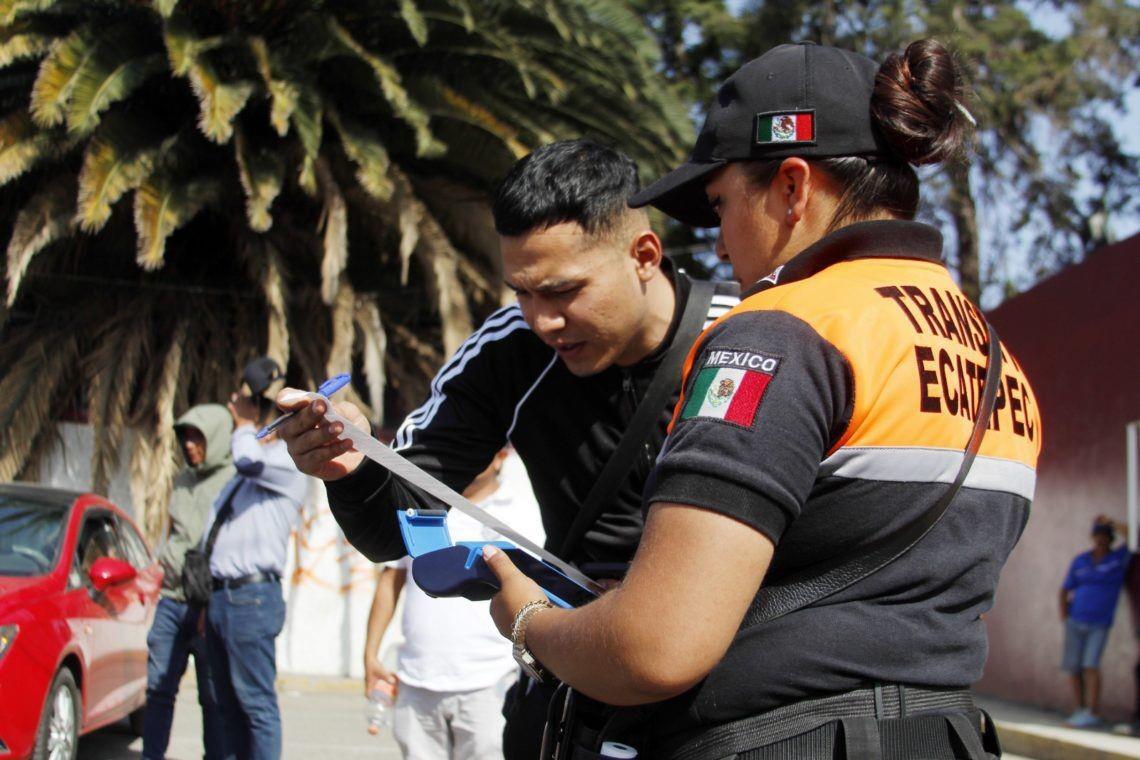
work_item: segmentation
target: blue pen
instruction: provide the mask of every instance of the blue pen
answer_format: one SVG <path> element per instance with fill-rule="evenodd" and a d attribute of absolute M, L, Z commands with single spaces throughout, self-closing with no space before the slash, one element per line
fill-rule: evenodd
<path fill-rule="evenodd" d="M 320 385 L 316 392 L 327 399 L 347 385 L 351 379 L 350 374 L 344 373 L 328 379 Z M 275 431 L 289 419 L 295 415 L 296 411 L 285 414 L 277 418 L 257 433 L 256 438 L 260 440 L 266 437 Z"/>

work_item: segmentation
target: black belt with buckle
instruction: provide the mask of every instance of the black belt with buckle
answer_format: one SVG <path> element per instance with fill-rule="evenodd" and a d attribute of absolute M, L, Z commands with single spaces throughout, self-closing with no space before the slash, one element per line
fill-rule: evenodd
<path fill-rule="evenodd" d="M 212 581 L 213 590 L 234 589 L 247 585 L 255 583 L 272 582 L 276 583 L 280 582 L 280 575 L 273 572 L 256 572 L 235 578 L 222 578 L 214 577 Z"/>

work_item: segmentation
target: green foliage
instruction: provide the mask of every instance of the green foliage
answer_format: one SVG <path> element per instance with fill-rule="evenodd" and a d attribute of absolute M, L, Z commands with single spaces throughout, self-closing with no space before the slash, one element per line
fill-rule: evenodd
<path fill-rule="evenodd" d="M 684 83 L 700 102 L 708 102 L 717 83 L 744 62 L 781 43 L 807 41 L 850 47 L 880 60 L 917 39 L 931 35 L 952 47 L 965 67 L 974 93 L 968 104 L 980 121 L 970 172 L 947 171 L 926 178 L 925 204 L 959 244 L 953 255 L 968 290 L 977 291 L 974 272 L 988 273 L 1006 255 L 1030 248 L 1037 276 L 1078 258 L 1103 241 L 1090 230 L 1090 219 L 1106 214 L 1124 216 L 1140 211 L 1140 201 L 1134 192 L 1140 172 L 1135 156 L 1126 155 L 1109 123 L 1120 118 L 1124 95 L 1140 85 L 1136 75 L 1140 54 L 1140 8 L 1128 0 L 981 2 L 954 0 L 862 0 L 855 2 L 792 0 L 751 0 L 733 20 L 720 0 L 641 0 L 642 11 L 658 33 L 668 76 Z M 979 265 L 977 249 L 962 242 L 978 239 L 974 209 L 979 206 L 990 244 Z M 1002 209 L 1009 218 L 993 218 L 994 209 Z"/>

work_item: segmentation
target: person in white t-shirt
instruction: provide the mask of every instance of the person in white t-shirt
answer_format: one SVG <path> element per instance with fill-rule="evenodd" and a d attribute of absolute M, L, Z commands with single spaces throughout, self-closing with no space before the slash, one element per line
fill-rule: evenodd
<path fill-rule="evenodd" d="M 378 579 L 369 619 L 364 659 L 366 692 L 379 679 L 398 686 L 393 725 L 394 736 L 406 760 L 485 760 L 502 758 L 503 699 L 518 675 L 510 643 L 499 635 L 489 614 L 489 602 L 473 602 L 460 598 L 433 599 L 407 580 L 412 560 L 407 557 L 386 565 Z M 517 458 L 503 450 L 463 493 L 465 497 L 540 545 L 544 537 L 536 501 Z M 393 617 L 400 591 L 406 588 L 401 629 L 405 640 L 399 650 L 396 672 L 392 673 L 379 661 L 379 645 Z M 466 515 L 453 511 L 446 518 L 453 541 L 494 541 L 502 538 Z M 502 478 L 504 465 L 519 477 Z"/>

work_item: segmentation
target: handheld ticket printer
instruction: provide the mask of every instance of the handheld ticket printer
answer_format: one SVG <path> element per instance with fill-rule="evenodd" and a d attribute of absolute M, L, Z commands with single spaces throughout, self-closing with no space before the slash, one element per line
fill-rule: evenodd
<path fill-rule="evenodd" d="M 424 510 L 408 509 L 398 514 L 400 529 L 408 553 L 412 558 L 412 578 L 424 592 L 433 597 L 461 596 L 474 601 L 490 599 L 499 589 L 498 581 L 483 559 L 482 548 L 489 543 L 504 551 L 519 569 L 541 587 L 553 604 L 565 608 L 581 606 L 595 598 L 596 594 L 549 564 L 506 541 L 484 542 L 453 542 L 447 527 L 445 510 Z"/>

